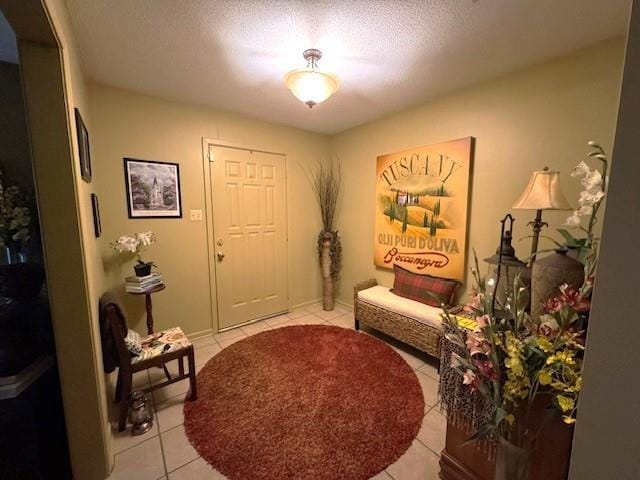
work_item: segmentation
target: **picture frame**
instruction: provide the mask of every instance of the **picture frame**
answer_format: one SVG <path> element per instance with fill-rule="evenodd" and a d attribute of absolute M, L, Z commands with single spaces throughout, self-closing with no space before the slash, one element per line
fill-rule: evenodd
<path fill-rule="evenodd" d="M 123 157 L 128 214 L 130 219 L 143 218 L 182 218 L 182 211 L 179 164 L 170 162 L 145 160 Z"/>
<path fill-rule="evenodd" d="M 95 237 L 98 238 L 101 236 L 102 230 L 100 212 L 99 207 L 99 203 L 97 195 L 92 192 L 90 196 L 91 198 L 91 202 L 92 208 L 94 229 Z"/>
<path fill-rule="evenodd" d="M 467 249 L 471 176 L 475 147 L 475 137 L 465 137 L 435 144 L 419 146 L 377 157 L 376 172 L 376 209 L 374 223 L 374 265 L 378 268 L 393 269 L 396 264 L 409 271 L 464 282 L 467 269 Z"/>
<path fill-rule="evenodd" d="M 85 182 L 90 183 L 92 179 L 92 171 L 90 153 L 90 149 L 89 136 L 88 132 L 78 108 L 74 108 L 78 147 L 78 151 L 81 173 L 81 177 Z"/>

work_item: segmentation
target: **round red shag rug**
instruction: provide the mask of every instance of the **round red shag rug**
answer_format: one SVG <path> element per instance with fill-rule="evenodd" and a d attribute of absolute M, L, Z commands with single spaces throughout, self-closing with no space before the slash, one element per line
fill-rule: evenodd
<path fill-rule="evenodd" d="M 407 450 L 420 428 L 424 412 L 424 400 L 419 382 L 411 367 L 388 345 L 368 335 L 339 327 L 319 325 L 285 327 L 260 333 L 231 345 L 211 359 L 198 374 L 198 400 L 184 403 L 185 427 L 188 438 L 203 458 L 231 480 L 262 479 L 364 480 L 374 476 L 396 460 Z"/>

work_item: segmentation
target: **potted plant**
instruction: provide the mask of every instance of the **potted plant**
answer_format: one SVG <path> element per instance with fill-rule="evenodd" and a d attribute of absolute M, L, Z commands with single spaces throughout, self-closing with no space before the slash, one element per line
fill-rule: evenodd
<path fill-rule="evenodd" d="M 456 345 L 462 354 L 456 356 L 453 362 L 469 389 L 484 398 L 489 410 L 488 418 L 470 440 L 489 438 L 497 442 L 496 480 L 529 479 L 531 454 L 542 425 L 532 426 L 534 404 L 544 406 L 559 413 L 565 424 L 575 423 L 577 403 L 582 381 L 582 360 L 585 338 L 580 317 L 590 309 L 589 293 L 594 280 L 589 278 L 589 288 L 575 289 L 563 284 L 556 297 L 546 303 L 544 313 L 537 317 L 530 317 L 526 310 L 529 300 L 529 290 L 516 278 L 506 301 L 500 302 L 485 286 L 485 279 L 479 275 L 477 257 L 473 271 L 477 294 L 469 307 L 475 320 L 475 329 L 463 328 L 461 319 L 445 310 L 444 319 L 448 339 Z"/>
<path fill-rule="evenodd" d="M 121 253 L 126 252 L 133 253 L 136 257 L 137 262 L 134 266 L 135 275 L 139 277 L 147 276 L 151 274 L 151 268 L 157 266 L 152 262 L 146 262 L 142 260 L 142 253 L 151 245 L 155 243 L 156 237 L 154 233 L 150 231 L 138 233 L 131 236 L 127 235 L 122 236 L 110 244 L 114 250 Z"/>
<path fill-rule="evenodd" d="M 320 207 L 322 223 L 322 229 L 318 236 L 317 245 L 323 283 L 323 309 L 327 311 L 333 310 L 335 302 L 335 285 L 339 276 L 341 265 L 341 256 L 342 248 L 338 231 L 333 229 L 334 218 L 341 186 L 341 170 L 339 162 L 332 159 L 327 163 L 318 163 L 310 175 L 314 191 Z"/>
<path fill-rule="evenodd" d="M 7 264 L 16 263 L 18 260 L 23 261 L 27 254 L 26 250 L 31 234 L 31 230 L 32 216 L 31 211 L 33 204 L 33 200 L 30 195 L 26 194 L 18 185 L 6 185 L 3 178 L 2 171 L 0 171 L 0 246 L 2 250 L 3 263 Z"/>

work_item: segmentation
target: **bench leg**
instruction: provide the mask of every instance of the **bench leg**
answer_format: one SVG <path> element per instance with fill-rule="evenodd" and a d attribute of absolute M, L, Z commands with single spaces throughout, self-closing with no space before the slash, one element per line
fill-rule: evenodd
<path fill-rule="evenodd" d="M 356 318 L 354 318 L 355 330 L 358 331 L 360 330 L 360 323 L 358 319 Z"/>

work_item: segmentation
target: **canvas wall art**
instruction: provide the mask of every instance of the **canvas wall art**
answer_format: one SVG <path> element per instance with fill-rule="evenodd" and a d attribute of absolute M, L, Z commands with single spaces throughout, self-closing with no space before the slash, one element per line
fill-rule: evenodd
<path fill-rule="evenodd" d="M 378 157 L 377 164 L 374 262 L 377 267 L 392 268 L 396 264 L 415 272 L 464 281 L 466 265 L 466 246 L 469 185 L 474 143 L 473 136 L 442 143 L 415 148 Z"/>
<path fill-rule="evenodd" d="M 182 218 L 179 166 L 177 163 L 173 163 L 125 158 L 124 163 L 125 177 L 129 218 Z"/>

